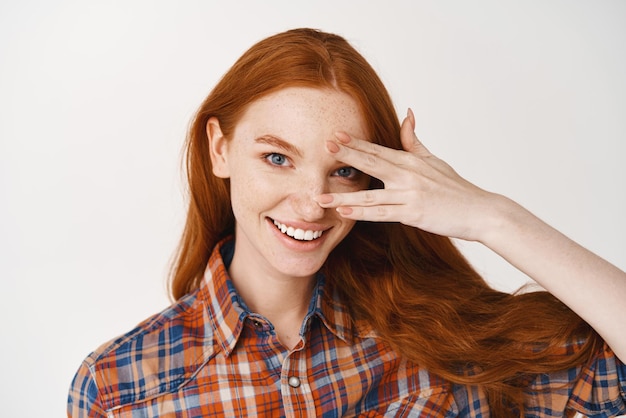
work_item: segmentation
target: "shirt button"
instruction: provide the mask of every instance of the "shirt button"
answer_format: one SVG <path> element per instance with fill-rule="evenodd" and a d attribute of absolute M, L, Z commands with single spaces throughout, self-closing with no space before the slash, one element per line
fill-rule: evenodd
<path fill-rule="evenodd" d="M 299 378 L 294 376 L 293 376 L 288 379 L 288 384 L 293 388 L 297 388 L 299 387 L 301 383 Z"/>

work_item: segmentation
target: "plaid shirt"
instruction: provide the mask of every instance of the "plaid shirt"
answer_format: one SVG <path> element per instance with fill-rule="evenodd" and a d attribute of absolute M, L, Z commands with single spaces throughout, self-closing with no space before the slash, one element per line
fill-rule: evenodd
<path fill-rule="evenodd" d="M 68 417 L 179 417 L 240 416 L 325 417 L 350 416 L 489 417 L 489 410 L 485 396 L 478 388 L 450 384 L 400 357 L 364 326 L 353 328 L 345 309 L 325 288 L 320 279 L 301 329 L 301 341 L 293 350 L 286 350 L 278 341 L 270 323 L 262 316 L 249 312 L 229 280 L 226 267 L 232 258 L 233 246 L 232 241 L 217 245 L 210 259 L 203 284 L 197 291 L 183 298 L 170 308 L 140 324 L 137 328 L 98 349 L 83 362 L 71 385 L 68 402 Z M 606 347 L 592 363 L 583 367 L 538 377 L 529 390 L 529 417 L 565 416 L 565 409 L 578 411 L 584 415 L 614 416 L 626 412 L 626 367 Z M 563 349 L 570 351 L 577 346 L 573 344 Z"/>

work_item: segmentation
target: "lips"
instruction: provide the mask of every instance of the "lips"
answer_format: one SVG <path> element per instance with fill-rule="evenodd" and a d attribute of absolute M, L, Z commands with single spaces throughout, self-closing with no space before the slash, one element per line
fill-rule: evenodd
<path fill-rule="evenodd" d="M 303 241 L 311 241 L 320 238 L 324 232 L 321 230 L 306 230 L 283 224 L 275 220 L 273 220 L 274 225 L 283 233 L 296 240 Z"/>

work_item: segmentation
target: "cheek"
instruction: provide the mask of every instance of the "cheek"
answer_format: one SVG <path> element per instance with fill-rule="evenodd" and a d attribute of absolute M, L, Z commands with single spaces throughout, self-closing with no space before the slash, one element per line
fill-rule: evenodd
<path fill-rule="evenodd" d="M 342 180 L 335 179 L 334 181 L 331 181 L 330 188 L 329 192 L 340 193 L 347 193 L 356 192 L 370 188 L 370 179 L 371 178 L 367 177 L 357 182 L 349 182 Z"/>
<path fill-rule="evenodd" d="M 248 206 L 254 201 L 257 194 L 252 195 L 255 188 L 253 183 L 250 179 L 243 176 L 231 176 L 230 180 L 231 198 L 234 210 L 236 209 L 235 206 Z"/>
<path fill-rule="evenodd" d="M 348 235 L 353 228 L 355 226 L 356 222 L 351 220 L 344 220 L 344 224 L 345 232 L 342 238 L 342 240 Z"/>
<path fill-rule="evenodd" d="M 348 220 L 344 218 L 340 224 L 341 226 L 335 231 L 337 235 L 334 243 L 332 248 L 334 249 L 341 242 L 345 240 L 352 230 L 356 224 L 356 221 Z"/>
<path fill-rule="evenodd" d="M 240 170 L 230 177 L 231 203 L 233 212 L 238 222 L 242 221 L 244 216 L 249 218 L 254 215 L 270 206 L 274 197 L 272 191 L 274 190 L 268 182 L 262 180 L 262 177 L 251 173 Z"/>

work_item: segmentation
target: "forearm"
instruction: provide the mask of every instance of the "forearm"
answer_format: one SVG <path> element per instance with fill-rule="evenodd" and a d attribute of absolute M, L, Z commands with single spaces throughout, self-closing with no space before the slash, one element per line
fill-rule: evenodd
<path fill-rule="evenodd" d="M 414 119 L 410 110 L 401 127 L 401 139 L 404 150 L 389 149 L 345 134 L 337 134 L 337 140 L 326 150 L 339 161 L 362 171 L 384 182 L 384 189 L 368 190 L 346 193 L 331 193 L 318 196 L 317 201 L 323 208 L 335 208 L 343 217 L 355 220 L 382 222 L 398 222 L 440 235 L 483 243 L 556 296 L 591 325 L 605 340 L 622 360 L 626 360 L 626 273 L 585 249 L 554 229 L 508 198 L 481 189 L 460 177 L 450 166 L 430 153 L 414 134 Z"/>
<path fill-rule="evenodd" d="M 542 221 L 522 207 L 503 196 L 494 196 L 493 214 L 489 218 L 479 241 L 497 253 L 517 268 L 526 274 L 567 305 L 586 321 L 601 335 L 622 361 L 626 360 L 626 273 L 576 243 Z"/>

